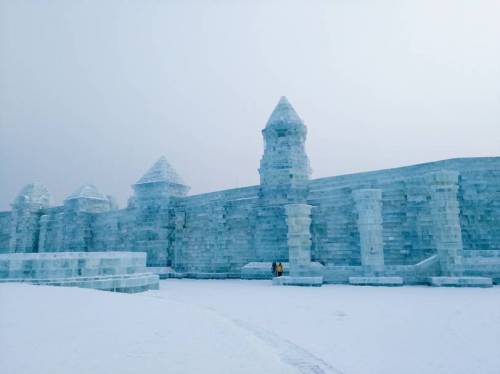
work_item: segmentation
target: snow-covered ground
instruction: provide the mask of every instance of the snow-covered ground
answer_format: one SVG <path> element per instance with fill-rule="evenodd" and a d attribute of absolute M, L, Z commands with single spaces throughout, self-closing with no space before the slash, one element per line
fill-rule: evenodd
<path fill-rule="evenodd" d="M 485 289 L 469 289 L 414 287 L 386 288 L 339 286 L 324 286 L 320 288 L 274 287 L 267 281 L 235 281 L 162 280 L 161 290 L 132 295 L 71 288 L 56 288 L 15 284 L 0 284 L 0 372 L 6 374 L 168 373 L 288 373 L 447 374 L 500 373 L 500 287 Z"/>

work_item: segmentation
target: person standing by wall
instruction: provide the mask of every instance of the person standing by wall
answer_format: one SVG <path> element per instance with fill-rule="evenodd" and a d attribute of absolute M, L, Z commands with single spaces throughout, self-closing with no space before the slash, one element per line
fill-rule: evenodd
<path fill-rule="evenodd" d="M 278 277 L 282 276 L 284 271 L 284 267 L 280 261 L 277 265 L 276 269 L 277 275 Z"/>

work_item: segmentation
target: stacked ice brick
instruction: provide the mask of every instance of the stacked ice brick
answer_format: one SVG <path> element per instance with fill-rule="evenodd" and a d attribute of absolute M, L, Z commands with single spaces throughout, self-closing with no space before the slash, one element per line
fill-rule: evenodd
<path fill-rule="evenodd" d="M 322 272 L 326 282 L 346 283 L 355 275 L 362 284 L 368 282 L 395 283 L 393 279 L 379 277 L 403 277 L 405 283 L 425 283 L 431 276 L 487 276 L 500 280 L 500 157 L 455 159 L 384 170 L 310 180 L 309 160 L 305 151 L 306 127 L 286 98 L 282 98 L 272 113 L 263 131 L 265 148 L 260 165 L 260 185 L 191 196 L 187 196 L 188 188 L 166 158 L 161 158 L 133 185 L 134 193 L 125 209 L 117 209 L 112 200 L 92 186 L 84 186 L 68 197 L 62 206 L 49 207 L 47 190 L 39 185 L 26 186 L 14 202 L 12 211 L 0 213 L 0 252 L 125 251 L 147 252 L 147 265 L 164 268 L 166 273 L 181 277 L 212 278 L 238 277 L 253 278 L 269 278 L 271 261 L 285 262 L 287 272 L 297 262 L 288 259 L 295 254 L 311 258 L 311 268 Z M 307 206 L 307 213 L 293 219 L 286 208 L 297 204 Z M 339 155 L 332 154 L 332 161 L 339 162 Z M 296 225 L 310 220 L 310 225 Z M 303 241 L 311 245 L 296 246 Z"/>
<path fill-rule="evenodd" d="M 0 282 L 28 282 L 36 284 L 40 284 L 81 287 L 123 292 L 136 292 L 158 288 L 158 276 L 146 271 L 146 253 L 133 252 L 95 252 L 91 253 L 73 252 L 61 252 L 57 253 L 20 253 L 0 254 Z"/>

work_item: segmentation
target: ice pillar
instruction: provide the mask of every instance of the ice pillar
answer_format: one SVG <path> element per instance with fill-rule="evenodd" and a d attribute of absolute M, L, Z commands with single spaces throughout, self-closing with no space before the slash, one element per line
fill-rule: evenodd
<path fill-rule="evenodd" d="M 378 272 L 383 271 L 384 267 L 383 237 L 382 214 L 382 193 L 380 189 L 360 189 L 353 192 L 358 218 L 357 222 L 360 239 L 361 263 L 365 270 Z"/>
<path fill-rule="evenodd" d="M 305 276 L 310 275 L 311 267 L 311 234 L 310 230 L 311 222 L 311 212 L 312 206 L 305 204 L 290 204 L 285 206 L 287 229 L 287 239 L 289 255 L 290 276 Z"/>
<path fill-rule="evenodd" d="M 444 275 L 456 276 L 462 274 L 462 265 L 463 247 L 460 222 L 459 217 L 459 203 L 457 198 L 459 173 L 454 171 L 440 171 L 424 175 L 429 189 L 430 197 L 430 209 L 433 231 L 433 238 L 439 259 L 442 273 Z"/>

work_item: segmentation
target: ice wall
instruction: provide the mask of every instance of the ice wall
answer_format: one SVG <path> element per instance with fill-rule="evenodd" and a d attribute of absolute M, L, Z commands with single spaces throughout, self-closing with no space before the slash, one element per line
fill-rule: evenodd
<path fill-rule="evenodd" d="M 288 262 L 290 250 L 289 235 L 293 220 L 287 214 L 287 205 L 306 205 L 311 207 L 310 248 L 311 260 L 332 267 L 370 267 L 374 272 L 391 271 L 402 265 L 415 265 L 438 253 L 442 273 L 454 273 L 447 264 L 459 264 L 459 257 L 464 257 L 466 267 L 481 262 L 484 269 L 495 271 L 500 253 L 500 157 L 453 159 L 392 169 L 310 180 L 310 165 L 305 149 L 307 129 L 286 98 L 282 98 L 271 115 L 263 131 L 264 151 L 259 170 L 260 185 L 191 196 L 186 196 L 189 188 L 169 162 L 163 156 L 133 185 L 134 193 L 125 209 L 116 209 L 113 201 L 94 186 L 82 186 L 66 199 L 63 206 L 50 207 L 48 193 L 41 185 L 27 185 L 12 204 L 12 212 L 0 212 L 0 252 L 121 251 L 147 252 L 147 265 L 161 267 L 171 266 L 176 272 L 191 275 L 222 273 L 237 277 L 247 263 Z M 445 192 L 441 184 L 444 177 L 448 182 Z M 481 274 L 480 267 L 466 271 Z M 471 255 L 472 250 L 481 255 Z"/>
<path fill-rule="evenodd" d="M 414 264 L 437 252 L 433 236 L 429 183 L 425 176 L 429 173 L 448 170 L 458 173 L 458 196 L 459 216 L 464 250 L 500 250 L 500 156 L 490 158 L 474 158 L 454 159 L 385 170 L 319 179 L 310 182 L 308 203 L 313 205 L 313 260 L 341 265 L 361 265 L 361 249 L 353 191 L 360 189 L 382 189 L 382 214 L 384 258 L 386 264 Z"/>

